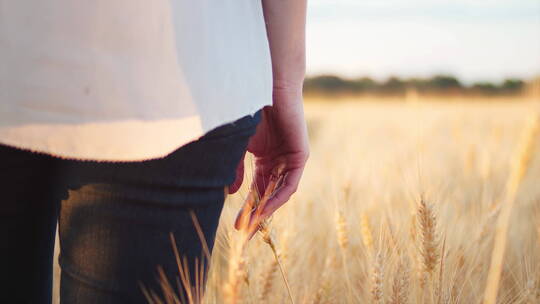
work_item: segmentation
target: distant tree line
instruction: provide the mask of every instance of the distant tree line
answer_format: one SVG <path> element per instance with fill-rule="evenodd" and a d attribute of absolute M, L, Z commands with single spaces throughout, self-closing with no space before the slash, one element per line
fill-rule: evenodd
<path fill-rule="evenodd" d="M 320 76 L 308 77 L 304 83 L 304 93 L 317 95 L 352 94 L 356 95 L 360 94 L 381 95 L 402 95 L 407 93 L 408 91 L 413 90 L 421 94 L 432 95 L 440 94 L 449 95 L 515 95 L 519 94 L 524 90 L 526 83 L 520 79 L 510 78 L 505 80 L 500 83 L 482 82 L 473 83 L 472 85 L 466 85 L 459 81 L 456 77 L 449 75 L 438 75 L 428 78 L 405 78 L 391 77 L 384 81 L 377 81 L 368 77 L 362 77 L 354 79 L 347 79 L 332 75 L 318 75 Z"/>

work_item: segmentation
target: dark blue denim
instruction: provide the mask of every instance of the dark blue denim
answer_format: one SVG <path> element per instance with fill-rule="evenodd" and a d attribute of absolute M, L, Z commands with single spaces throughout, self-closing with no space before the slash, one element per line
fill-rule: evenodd
<path fill-rule="evenodd" d="M 172 248 L 170 233 L 174 235 L 180 255 L 187 257 L 191 280 L 191 284 L 195 285 L 195 261 L 204 257 L 202 243 L 198 235 L 190 212 L 195 214 L 210 250 L 213 246 L 216 231 L 224 200 L 224 187 L 234 181 L 236 167 L 246 149 L 248 140 L 254 133 L 261 118 L 261 110 L 253 116 L 246 116 L 233 123 L 216 128 L 197 140 L 181 147 L 164 158 L 138 162 L 103 162 L 68 160 L 0 145 L 0 187 L 2 200 L 0 204 L 0 303 L 51 303 L 52 269 L 53 251 L 57 221 L 60 241 L 61 291 L 61 303 L 147 303 L 140 286 L 163 295 L 158 280 L 158 264 L 163 270 L 178 296 L 185 296 L 185 290 L 177 288 L 178 267 Z"/>

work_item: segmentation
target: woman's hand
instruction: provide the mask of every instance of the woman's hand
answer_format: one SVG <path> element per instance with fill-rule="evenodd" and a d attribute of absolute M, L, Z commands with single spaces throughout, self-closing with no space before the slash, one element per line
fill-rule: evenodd
<path fill-rule="evenodd" d="M 255 173 L 252 187 L 256 189 L 261 196 L 264 192 L 269 182 L 272 169 L 280 165 L 284 167 L 283 172 L 284 176 L 282 182 L 274 192 L 265 205 L 264 210 L 260 210 L 260 218 L 266 218 L 288 201 L 291 195 L 296 192 L 305 165 L 309 155 L 308 137 L 306 123 L 304 118 L 301 89 L 276 88 L 274 92 L 274 105 L 263 109 L 262 120 L 258 126 L 255 135 L 250 139 L 247 150 L 255 156 Z M 243 175 L 243 162 L 240 163 L 237 173 L 237 179 L 228 192 L 233 193 L 241 186 Z"/>

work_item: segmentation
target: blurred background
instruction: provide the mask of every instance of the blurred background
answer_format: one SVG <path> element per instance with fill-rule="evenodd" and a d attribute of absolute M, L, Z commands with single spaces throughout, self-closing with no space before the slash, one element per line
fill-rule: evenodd
<path fill-rule="evenodd" d="M 460 0 L 392 0 L 380 1 L 364 0 L 310 0 L 307 27 L 308 73 L 310 77 L 306 83 L 306 93 L 326 93 L 396 95 L 403 95 L 407 88 L 443 95 L 519 95 L 535 82 L 539 83 L 540 69 L 540 0 L 482 0 L 478 1 Z"/>

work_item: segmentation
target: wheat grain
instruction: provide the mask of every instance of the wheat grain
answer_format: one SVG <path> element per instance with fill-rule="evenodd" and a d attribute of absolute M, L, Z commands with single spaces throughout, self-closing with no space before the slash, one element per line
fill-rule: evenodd
<path fill-rule="evenodd" d="M 374 250 L 373 245 L 373 235 L 369 220 L 366 213 L 362 212 L 360 216 L 360 221 L 362 240 L 364 245 L 368 250 L 371 254 Z"/>
<path fill-rule="evenodd" d="M 381 253 L 378 253 L 375 258 L 372 268 L 372 284 L 371 291 L 372 299 L 373 303 L 380 304 L 384 303 L 384 288 L 383 284 L 384 276 L 383 265 L 383 261 Z"/>
<path fill-rule="evenodd" d="M 339 246 L 343 249 L 347 249 L 349 242 L 347 224 L 342 212 L 338 211 L 336 226 L 337 230 L 338 242 Z"/>
<path fill-rule="evenodd" d="M 430 204 L 427 203 L 425 199 L 421 198 L 418 209 L 417 214 L 418 223 L 420 228 L 421 246 L 421 255 L 423 264 L 423 268 L 426 273 L 430 275 L 432 274 L 439 260 L 438 247 L 438 238 L 436 229 L 437 223 L 433 208 Z"/>
<path fill-rule="evenodd" d="M 392 295 L 390 300 L 390 304 L 407 304 L 409 295 L 409 266 L 407 261 L 401 258 L 398 265 L 396 274 L 395 275 L 392 287 Z"/>

